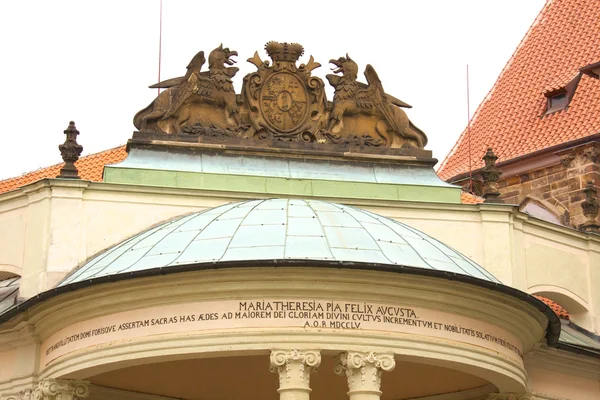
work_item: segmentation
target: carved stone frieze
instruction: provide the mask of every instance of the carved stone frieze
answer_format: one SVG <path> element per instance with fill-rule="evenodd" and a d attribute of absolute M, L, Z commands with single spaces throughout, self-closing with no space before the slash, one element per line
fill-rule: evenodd
<path fill-rule="evenodd" d="M 572 165 L 571 164 L 575 158 L 575 155 L 571 153 L 567 154 L 560 156 L 560 161 L 562 166 L 566 168 L 568 168 Z"/>
<path fill-rule="evenodd" d="M 427 143 L 426 135 L 411 122 L 401 107 L 411 106 L 384 92 L 380 79 L 371 64 L 366 66 L 365 73 L 367 84 L 358 81 L 358 64 L 347 55 L 330 62 L 337 68 L 326 78 L 335 90 L 333 101 L 327 101 L 323 79 L 312 75 L 312 71 L 321 66 L 311 55 L 307 64 L 296 64 L 305 51 L 299 43 L 268 42 L 265 49 L 272 62 L 262 60 L 257 52 L 248 61 L 256 67 L 256 71 L 244 76 L 241 94 L 235 94 L 232 79 L 239 69 L 231 66 L 235 61 L 230 57 L 238 55 L 222 45 L 212 51 L 208 59 L 208 71 L 201 71 L 206 61 L 203 50 L 196 54 L 189 63 L 185 76 L 163 81 L 149 87 L 165 89 L 150 105 L 136 114 L 134 124 L 140 132 L 168 134 L 187 134 L 216 137 L 255 140 L 268 146 L 269 141 L 312 143 L 322 146 L 345 146 L 422 149 Z M 177 140 L 176 135 L 168 140 Z"/>
<path fill-rule="evenodd" d="M 86 381 L 55 379 L 47 379 L 38 383 L 38 385 L 33 394 L 33 400 L 80 400 L 89 397 L 89 388 L 90 382 Z"/>
<path fill-rule="evenodd" d="M 377 354 L 373 352 L 360 352 L 348 351 L 340 354 L 337 359 L 334 371 L 337 375 L 345 375 L 347 378 L 349 390 L 348 394 L 351 395 L 355 392 L 359 392 L 363 393 L 367 392 L 380 395 L 381 379 L 382 371 L 392 371 L 395 367 L 395 362 L 393 354 Z"/>
<path fill-rule="evenodd" d="M 566 168 L 577 168 L 592 163 L 596 164 L 600 163 L 600 143 L 596 142 L 592 142 L 575 148 L 571 148 L 555 153 L 560 159 L 561 165 Z"/>
<path fill-rule="evenodd" d="M 600 163 L 600 146 L 596 143 L 595 145 L 587 148 L 583 150 L 583 157 L 593 163 Z"/>
<path fill-rule="evenodd" d="M 293 350 L 272 350 L 270 357 L 270 368 L 271 372 L 278 373 L 280 386 L 278 391 L 293 390 L 298 390 L 310 392 L 310 374 L 318 369 L 321 362 L 321 356 L 319 351 L 311 350 L 291 349 Z"/>

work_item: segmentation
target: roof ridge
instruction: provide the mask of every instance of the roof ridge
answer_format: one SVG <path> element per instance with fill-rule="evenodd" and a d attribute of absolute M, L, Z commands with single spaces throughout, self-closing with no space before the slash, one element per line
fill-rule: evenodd
<path fill-rule="evenodd" d="M 458 146 L 462 141 L 469 128 L 478 116 L 482 108 L 491 98 L 493 93 L 496 89 L 499 81 L 501 80 L 508 68 L 512 63 L 525 41 L 530 35 L 534 28 L 540 21 L 543 13 L 554 0 L 546 0 L 546 2 L 536 17 L 519 43 L 509 59 L 504 66 L 498 77 L 486 95 L 473 114 L 467 125 L 455 143 L 442 162 L 437 170 L 438 174 L 441 174 L 448 161 L 455 151 Z"/>

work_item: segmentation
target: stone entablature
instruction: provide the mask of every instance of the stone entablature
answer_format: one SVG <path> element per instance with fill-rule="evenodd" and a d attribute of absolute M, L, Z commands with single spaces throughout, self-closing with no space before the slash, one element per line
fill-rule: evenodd
<path fill-rule="evenodd" d="M 35 324 L 35 346 L 28 350 L 37 364 L 32 370 L 45 377 L 76 376 L 86 380 L 98 370 L 119 369 L 119 363 L 126 365 L 161 361 L 161 355 L 191 354 L 224 357 L 272 351 L 271 364 L 282 377 L 280 394 L 298 389 L 306 393 L 310 370 L 319 366 L 317 351 L 329 354 L 349 352 L 341 362 L 360 376 L 364 373 L 370 377 L 370 385 L 378 384 L 380 371 L 391 371 L 395 354 L 408 354 L 419 359 L 436 359 L 440 366 L 455 368 L 490 381 L 502 390 L 514 392 L 525 387 L 526 377 L 521 356 L 500 343 L 516 344 L 525 354 L 542 338 L 547 320 L 536 308 L 518 299 L 474 286 L 465 291 L 465 284 L 442 279 L 404 275 L 378 271 L 362 271 L 309 268 L 279 267 L 275 275 L 270 268 L 258 267 L 197 271 L 95 285 L 49 299 L 28 310 L 27 314 L 3 323 L 0 332 L 0 359 L 9 359 L 14 350 L 11 335 L 21 327 Z M 335 311 L 329 312 L 343 315 L 322 316 L 345 324 L 322 326 L 320 316 L 308 310 L 318 303 Z M 266 293 L 271 294 L 273 307 L 285 308 L 283 317 L 262 306 Z M 353 380 L 349 391 L 377 391 L 375 386 L 357 388 Z M 240 308 L 240 300 L 226 300 L 232 293 L 243 302 L 245 308 L 252 311 L 232 311 Z M 397 313 L 386 322 L 378 323 L 376 318 Z M 427 295 L 433 283 L 438 294 L 433 298 Z M 0 380 L 0 392 L 11 382 Z M 335 297 L 324 298 L 324 293 L 336 293 Z M 104 295 L 110 286 L 111 297 Z M 290 298 L 288 293 L 295 293 L 297 298 Z M 15 371 L 8 371 L 5 376 L 10 377 Z M 61 313 L 51 312 L 60 306 Z M 485 309 L 478 305 L 485 300 Z"/>

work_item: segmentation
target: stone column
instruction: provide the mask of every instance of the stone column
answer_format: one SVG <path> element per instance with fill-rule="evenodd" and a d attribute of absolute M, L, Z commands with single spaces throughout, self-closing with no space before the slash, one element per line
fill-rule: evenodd
<path fill-rule="evenodd" d="M 356 352 L 351 351 L 343 353 L 338 357 L 334 372 L 339 375 L 346 375 L 349 389 L 348 394 L 350 400 L 379 400 L 382 393 L 380 390 L 381 384 L 381 375 L 382 371 L 392 371 L 396 365 L 393 354 L 377 354 L 373 352 Z"/>
<path fill-rule="evenodd" d="M 315 350 L 306 350 L 294 349 L 292 350 L 272 350 L 270 357 L 270 371 L 279 373 L 279 388 L 280 400 L 309 400 L 311 390 L 310 387 L 310 373 L 316 371 L 320 364 L 321 360 L 320 352 Z"/>
<path fill-rule="evenodd" d="M 37 387 L 34 392 L 33 400 L 81 400 L 87 398 L 89 395 L 89 386 L 90 382 L 86 381 L 55 379 L 47 379 L 39 382 Z"/>

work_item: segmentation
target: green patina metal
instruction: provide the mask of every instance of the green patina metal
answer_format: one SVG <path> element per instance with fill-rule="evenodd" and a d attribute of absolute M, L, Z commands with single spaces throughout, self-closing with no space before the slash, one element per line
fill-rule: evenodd
<path fill-rule="evenodd" d="M 419 185 L 393 184 L 329 180 L 286 178 L 276 177 L 205 173 L 199 172 L 128 168 L 106 166 L 104 172 L 104 181 L 108 183 L 130 184 L 187 189 L 196 189 L 268 194 L 273 196 L 286 195 L 309 197 L 323 197 L 411 201 L 451 203 L 460 204 L 461 187 L 446 187 Z"/>

